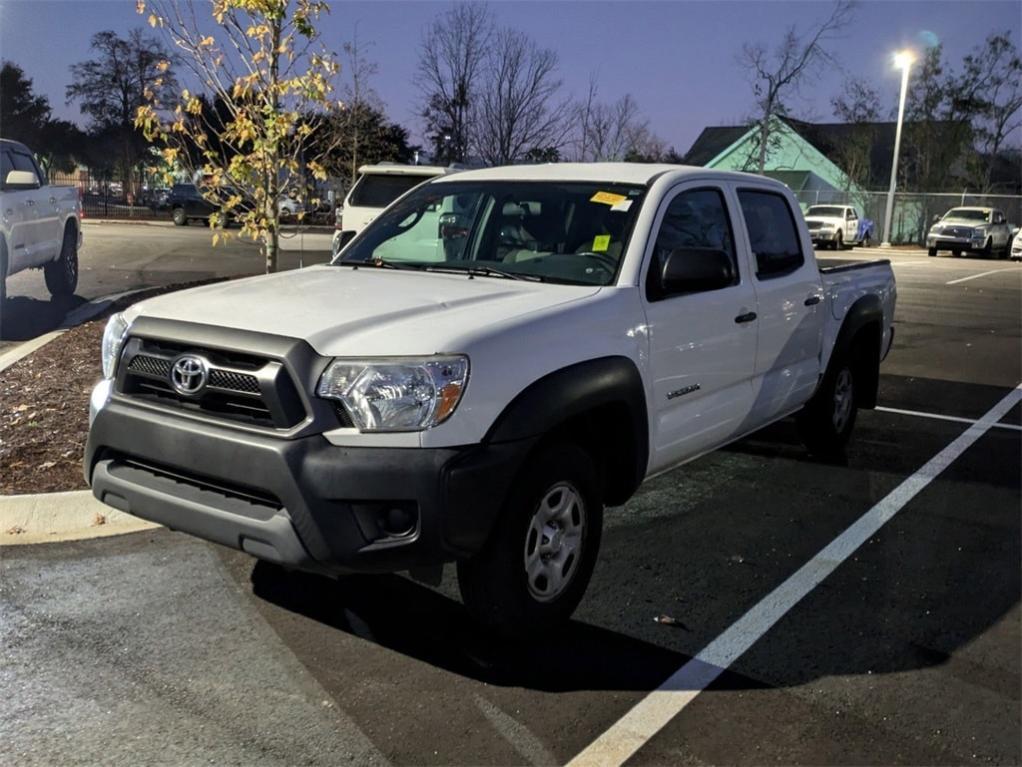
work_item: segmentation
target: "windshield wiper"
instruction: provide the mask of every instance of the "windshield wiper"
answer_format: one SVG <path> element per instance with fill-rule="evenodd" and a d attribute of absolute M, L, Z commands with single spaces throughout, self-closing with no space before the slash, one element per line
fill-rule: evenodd
<path fill-rule="evenodd" d="M 349 266 L 357 269 L 362 267 L 421 271 L 424 265 L 419 264 L 414 264 L 406 262 L 398 262 L 381 259 L 376 259 L 369 261 L 338 261 L 336 265 Z"/>
<path fill-rule="evenodd" d="M 477 275 L 482 276 L 498 277 L 515 280 L 523 280 L 537 282 L 543 282 L 543 277 L 536 275 L 510 272 L 494 267 L 486 265 L 476 265 L 464 267 L 448 266 L 439 267 L 431 265 L 425 267 L 427 271 L 443 271 L 451 273 L 463 273 L 473 276 Z"/>

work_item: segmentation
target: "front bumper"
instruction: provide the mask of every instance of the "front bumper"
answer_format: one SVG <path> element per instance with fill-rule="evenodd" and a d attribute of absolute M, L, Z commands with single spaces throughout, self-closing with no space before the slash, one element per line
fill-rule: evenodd
<path fill-rule="evenodd" d="M 815 244 L 820 243 L 831 243 L 837 240 L 837 230 L 810 230 L 812 242 Z"/>
<path fill-rule="evenodd" d="M 84 458 L 84 473 L 97 499 L 121 511 L 287 566 L 315 572 L 389 572 L 435 565 L 473 554 L 485 543 L 511 482 L 532 444 L 526 441 L 455 448 L 417 449 L 336 447 L 319 435 L 287 440 L 143 410 L 112 398 L 95 411 Z M 409 523 L 395 531 L 391 514 Z"/>
<path fill-rule="evenodd" d="M 974 240 L 966 238 L 961 238 L 949 237 L 938 235 L 928 235 L 926 242 L 928 248 L 935 248 L 939 250 L 960 250 L 977 251 L 982 250 L 985 244 L 985 240 Z"/>

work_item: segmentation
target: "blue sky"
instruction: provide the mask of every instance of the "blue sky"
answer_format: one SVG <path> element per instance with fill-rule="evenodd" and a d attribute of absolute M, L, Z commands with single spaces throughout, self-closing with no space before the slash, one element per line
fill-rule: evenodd
<path fill-rule="evenodd" d="M 684 154 L 704 125 L 736 123 L 750 112 L 752 92 L 735 58 L 744 42 L 776 43 L 788 25 L 807 25 L 828 12 L 830 3 L 819 1 L 719 0 L 715 2 L 561 2 L 491 2 L 497 22 L 525 30 L 539 45 L 557 50 L 565 93 L 583 94 L 592 71 L 598 75 L 602 97 L 610 101 L 630 92 L 638 101 L 656 133 Z M 890 63 L 890 52 L 904 46 L 920 47 L 933 40 L 943 41 L 948 61 L 955 62 L 993 31 L 1008 31 L 1021 49 L 1022 0 L 914 1 L 876 0 L 859 3 L 853 24 L 832 47 L 843 68 L 823 73 L 816 82 L 807 85 L 795 108 L 808 119 L 831 120 L 830 101 L 847 73 L 869 79 L 893 108 L 899 83 Z M 142 21 L 134 12 L 134 0 L 0 0 L 0 57 L 17 62 L 49 98 L 59 116 L 80 120 L 76 107 L 65 106 L 63 96 L 71 64 L 89 57 L 89 36 L 106 28 L 124 32 Z M 375 42 L 370 52 L 380 69 L 373 83 L 391 117 L 407 126 L 419 140 L 421 127 L 416 111 L 419 96 L 411 83 L 423 29 L 450 5 L 436 2 L 332 2 L 332 12 L 322 25 L 325 43 L 339 50 L 357 20 L 360 40 Z"/>

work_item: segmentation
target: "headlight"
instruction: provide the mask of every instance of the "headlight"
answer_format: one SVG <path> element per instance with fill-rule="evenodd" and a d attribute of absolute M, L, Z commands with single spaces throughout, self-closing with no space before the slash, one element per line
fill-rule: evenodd
<path fill-rule="evenodd" d="M 930 234 L 941 234 L 944 228 L 940 225 L 933 225 L 930 230 Z"/>
<path fill-rule="evenodd" d="M 105 379 L 112 379 L 116 371 L 116 365 L 123 343 L 128 331 L 129 324 L 120 312 L 111 316 L 106 326 L 102 341 L 101 351 L 103 375 Z"/>
<path fill-rule="evenodd" d="M 368 432 L 420 431 L 440 424 L 454 412 L 467 383 L 469 368 L 468 358 L 463 356 L 436 356 L 423 358 L 399 358 L 368 360 L 335 360 L 324 372 L 317 387 L 317 395 L 343 403 L 358 430 Z"/>

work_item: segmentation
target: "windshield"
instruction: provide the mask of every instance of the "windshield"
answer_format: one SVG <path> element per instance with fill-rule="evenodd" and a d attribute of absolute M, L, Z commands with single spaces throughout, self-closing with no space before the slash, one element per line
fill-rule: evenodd
<path fill-rule="evenodd" d="M 960 208 L 961 209 L 953 209 L 944 215 L 945 220 L 953 219 L 962 220 L 985 222 L 989 221 L 989 212 L 981 210 Z"/>
<path fill-rule="evenodd" d="M 340 263 L 368 263 L 399 268 L 448 269 L 471 271 L 489 276 L 578 284 L 608 285 L 614 281 L 645 191 L 644 187 L 616 184 L 544 182 L 445 182 L 428 184 L 416 189 L 373 222 L 344 252 Z"/>
<path fill-rule="evenodd" d="M 808 209 L 806 216 L 834 217 L 844 217 L 844 209 L 840 207 L 828 206 L 813 206 Z"/>
<path fill-rule="evenodd" d="M 365 174 L 358 182 L 352 190 L 348 202 L 349 206 L 358 207 L 384 208 L 406 192 L 427 180 L 427 176 L 407 174 Z"/>

